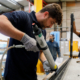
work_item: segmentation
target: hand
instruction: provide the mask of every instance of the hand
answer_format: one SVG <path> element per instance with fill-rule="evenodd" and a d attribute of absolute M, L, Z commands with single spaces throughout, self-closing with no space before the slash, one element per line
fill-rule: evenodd
<path fill-rule="evenodd" d="M 21 41 L 24 45 L 26 50 L 28 51 L 32 51 L 35 52 L 39 51 L 38 46 L 37 48 L 37 43 L 35 39 L 30 37 L 26 34 L 22 37 Z"/>
<path fill-rule="evenodd" d="M 47 60 L 43 62 L 43 67 L 45 72 L 50 72 L 51 70 L 51 69 Z"/>
<path fill-rule="evenodd" d="M 57 69 L 55 69 L 54 70 L 50 68 L 48 61 L 47 60 L 43 62 L 43 67 L 45 72 L 52 72 L 52 71 L 56 71 L 58 69 L 58 66 Z M 56 66 L 57 66 L 57 65 Z"/>

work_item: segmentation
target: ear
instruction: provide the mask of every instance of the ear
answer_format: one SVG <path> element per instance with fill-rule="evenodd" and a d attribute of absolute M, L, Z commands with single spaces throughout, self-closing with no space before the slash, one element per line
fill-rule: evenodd
<path fill-rule="evenodd" d="M 49 13 L 50 12 L 46 11 L 44 13 L 44 18 L 45 18 L 49 17 Z"/>

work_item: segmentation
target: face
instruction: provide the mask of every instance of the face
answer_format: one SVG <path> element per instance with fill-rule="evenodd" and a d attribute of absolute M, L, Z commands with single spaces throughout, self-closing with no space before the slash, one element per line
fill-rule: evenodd
<path fill-rule="evenodd" d="M 43 14 L 43 18 L 40 23 L 42 28 L 44 29 L 47 28 L 51 28 L 53 24 L 57 23 L 56 22 L 56 19 L 54 19 L 49 16 L 49 12 L 44 12 Z"/>
<path fill-rule="evenodd" d="M 49 38 L 49 39 L 53 39 L 54 38 L 51 34 Z"/>

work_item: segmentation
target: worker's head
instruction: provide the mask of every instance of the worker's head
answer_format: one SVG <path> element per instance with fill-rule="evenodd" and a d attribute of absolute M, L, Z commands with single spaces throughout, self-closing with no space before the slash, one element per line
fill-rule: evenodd
<path fill-rule="evenodd" d="M 54 34 L 50 34 L 49 41 L 53 42 L 55 38 Z"/>
<path fill-rule="evenodd" d="M 58 25 L 60 25 L 62 21 L 62 11 L 60 5 L 55 3 L 51 3 L 53 4 L 49 4 L 44 7 L 43 6 L 43 10 L 42 8 L 39 13 L 42 15 L 38 18 L 42 28 L 51 28 L 53 24 L 58 23 Z"/>

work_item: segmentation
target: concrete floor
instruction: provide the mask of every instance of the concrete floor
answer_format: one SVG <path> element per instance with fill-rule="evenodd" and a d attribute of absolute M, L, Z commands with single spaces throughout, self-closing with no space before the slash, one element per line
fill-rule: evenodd
<path fill-rule="evenodd" d="M 38 80 L 43 80 L 43 79 L 46 75 L 47 74 L 43 74 L 39 75 L 39 73 L 37 76 Z"/>
<path fill-rule="evenodd" d="M 77 63 L 75 62 L 79 60 L 80 62 L 80 59 L 72 59 L 69 63 L 67 69 L 65 71 L 63 76 L 61 80 L 80 80 L 80 63 Z"/>

